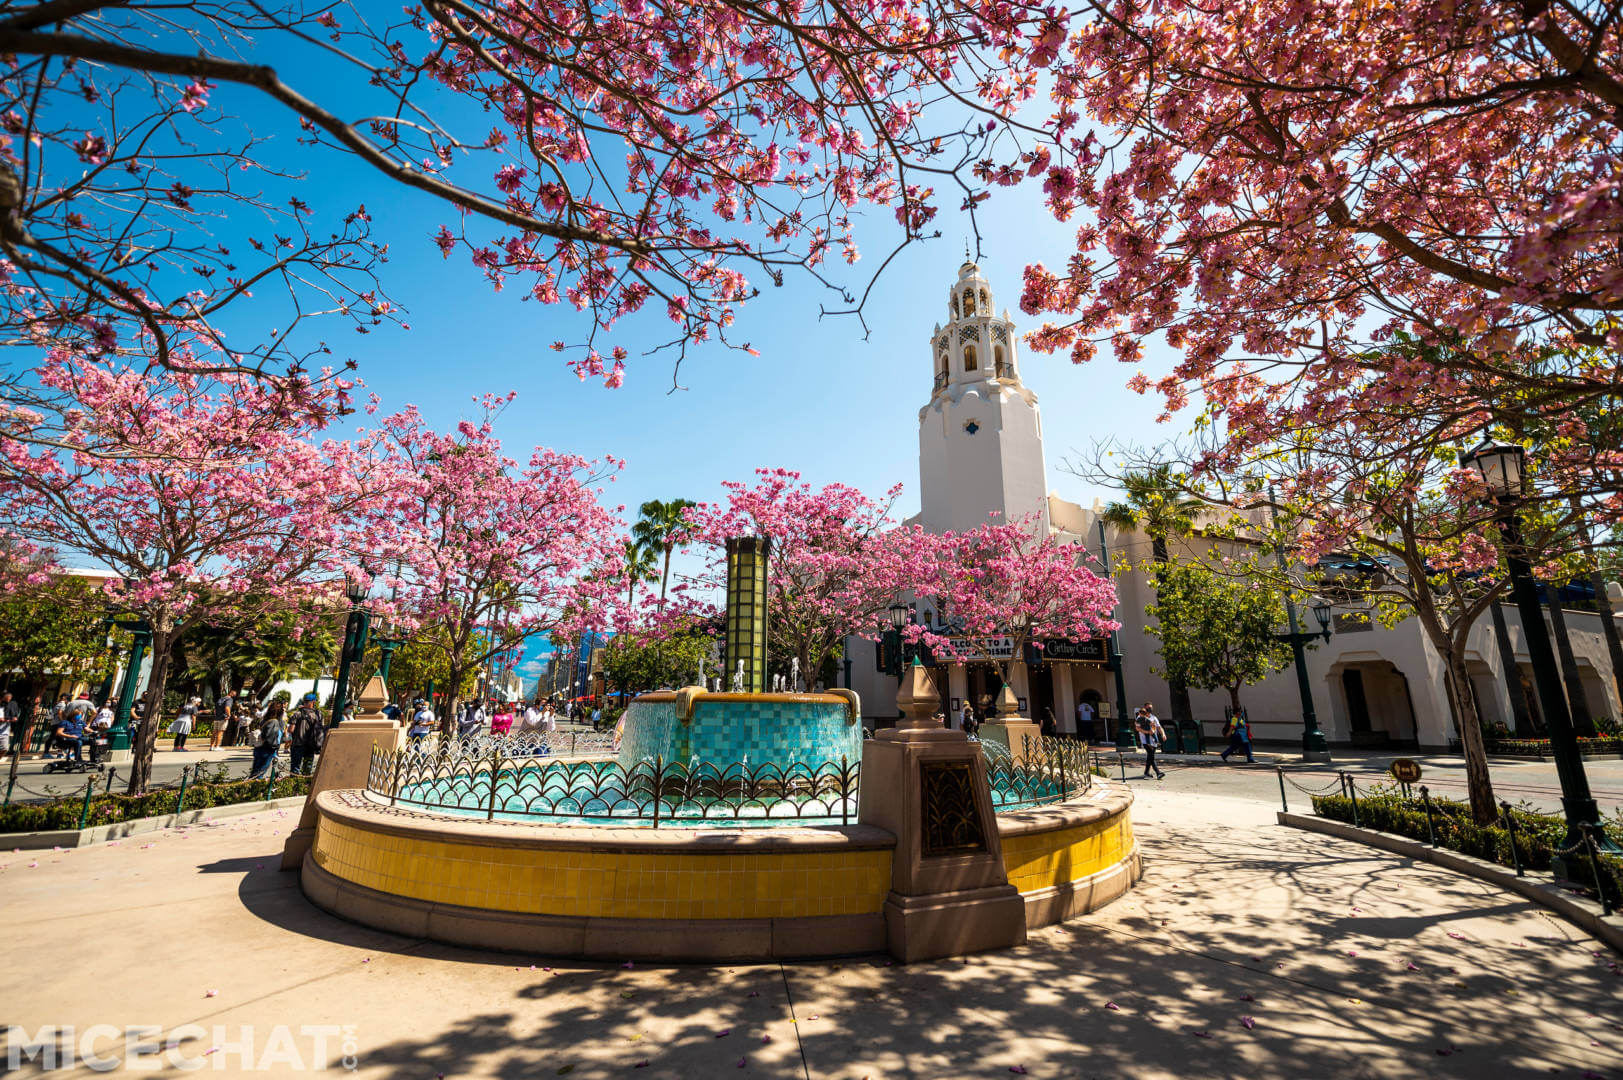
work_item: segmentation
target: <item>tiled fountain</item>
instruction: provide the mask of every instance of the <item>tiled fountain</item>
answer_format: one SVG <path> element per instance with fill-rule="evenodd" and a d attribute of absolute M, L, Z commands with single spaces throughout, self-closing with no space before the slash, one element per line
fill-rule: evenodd
<path fill-rule="evenodd" d="M 1088 776 L 1084 751 L 1030 746 L 1021 763 L 989 765 L 979 745 L 929 719 L 940 703 L 921 668 L 910 672 L 897 699 L 905 719 L 865 741 L 855 693 L 765 693 L 765 544 L 729 542 L 728 654 L 744 693 L 698 687 L 642 695 L 628 709 L 616 758 L 557 761 L 491 746 L 464 755 L 455 747 L 403 747 L 399 737 L 341 740 L 324 754 L 320 771 L 347 778 L 342 787 L 316 780 L 307 813 L 314 843 L 298 863 L 306 896 L 328 911 L 374 927 L 461 945 L 600 957 L 711 960 L 825 956 L 885 950 L 906 961 L 1007 946 L 1023 941 L 1027 930 L 1093 909 L 1129 888 L 1139 872 L 1126 789 Z"/>

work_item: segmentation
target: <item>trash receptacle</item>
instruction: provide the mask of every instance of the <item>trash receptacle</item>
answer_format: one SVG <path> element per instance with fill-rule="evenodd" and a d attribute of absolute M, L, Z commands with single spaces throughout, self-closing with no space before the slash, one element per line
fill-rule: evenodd
<path fill-rule="evenodd" d="M 1179 726 L 1181 738 L 1182 752 L 1190 754 L 1204 754 L 1203 735 L 1201 724 L 1197 720 L 1189 719 L 1181 722 Z"/>

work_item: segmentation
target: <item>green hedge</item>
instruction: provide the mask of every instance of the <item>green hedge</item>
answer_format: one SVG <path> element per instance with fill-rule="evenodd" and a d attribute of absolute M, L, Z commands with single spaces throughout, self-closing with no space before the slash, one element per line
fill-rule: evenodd
<path fill-rule="evenodd" d="M 116 794 L 93 796 L 86 826 L 111 824 L 143 818 L 165 816 L 176 812 L 180 793 L 177 785 L 137 795 Z M 83 808 L 82 788 L 80 795 L 65 797 L 49 803 L 14 803 L 0 807 L 0 834 L 77 828 Z M 188 785 L 185 790 L 184 810 L 191 810 L 261 801 L 266 798 L 266 779 L 232 781 L 206 781 Z M 288 775 L 276 779 L 270 799 L 309 794 L 311 777 Z"/>
<path fill-rule="evenodd" d="M 1457 800 L 1432 799 L 1432 826 L 1438 846 L 1506 866 L 1514 866 L 1511 848 L 1511 832 L 1501 823 L 1487 826 L 1475 825 L 1468 804 Z M 1359 797 L 1357 805 L 1357 825 L 1426 842 L 1430 840 L 1424 806 L 1419 800 L 1406 799 L 1396 792 L 1380 791 Z M 1560 847 L 1567 829 L 1564 819 L 1513 807 L 1510 812 L 1515 822 L 1515 851 L 1524 869 L 1549 871 L 1553 852 Z M 1355 823 L 1352 800 L 1342 795 L 1313 796 L 1314 811 L 1319 816 L 1351 824 Z M 1623 895 L 1623 860 L 1602 857 L 1602 873 L 1609 878 L 1612 897 Z"/>

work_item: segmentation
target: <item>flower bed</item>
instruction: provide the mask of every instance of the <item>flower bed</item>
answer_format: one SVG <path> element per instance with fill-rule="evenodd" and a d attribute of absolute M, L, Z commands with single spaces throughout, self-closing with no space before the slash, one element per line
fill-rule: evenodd
<path fill-rule="evenodd" d="M 1390 791 L 1379 790 L 1358 798 L 1356 820 L 1351 799 L 1340 795 L 1314 796 L 1311 801 L 1318 816 L 1430 843 L 1425 804 Z M 1432 826 L 1437 846 L 1506 866 L 1514 866 L 1510 832 L 1502 822 L 1482 827 L 1473 822 L 1468 803 L 1453 800 L 1432 799 Z M 1550 871 L 1552 855 L 1560 846 L 1566 831 L 1565 821 L 1560 817 L 1514 808 L 1510 811 L 1515 823 L 1515 853 L 1524 869 Z M 1613 898 L 1623 895 L 1623 860 L 1603 856 L 1600 861 L 1603 875 L 1610 881 L 1609 890 Z M 1607 823 L 1608 834 L 1616 838 L 1623 819 Z M 1587 868 L 1587 857 L 1578 861 Z"/>
<path fill-rule="evenodd" d="M 1509 739 L 1490 739 L 1485 741 L 1485 750 L 1489 755 L 1546 758 L 1552 756 L 1550 739 L 1513 738 Z M 1623 736 L 1598 736 L 1594 737 L 1578 737 L 1577 744 L 1580 755 L 1587 756 L 1609 754 L 1623 754 Z"/>
<path fill-rule="evenodd" d="M 194 783 L 186 786 L 183 808 L 178 786 L 151 791 L 140 795 L 113 794 L 92 796 L 86 827 L 112 824 L 143 818 L 164 816 L 176 813 L 177 809 L 194 810 L 309 794 L 311 777 L 290 775 L 278 778 L 268 794 L 265 779 Z M 62 797 L 50 803 L 14 803 L 0 807 L 0 834 L 73 829 L 79 828 L 85 802 L 82 794 Z"/>

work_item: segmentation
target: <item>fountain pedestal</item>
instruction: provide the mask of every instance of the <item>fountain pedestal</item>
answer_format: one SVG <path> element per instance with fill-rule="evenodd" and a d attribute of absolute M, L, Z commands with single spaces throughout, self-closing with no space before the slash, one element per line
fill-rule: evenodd
<path fill-rule="evenodd" d="M 940 701 L 922 667 L 915 661 L 896 696 L 902 719 L 895 728 L 880 731 L 864 745 L 858 820 L 890 831 L 898 840 L 892 862 L 892 886 L 884 906 L 888 950 L 905 963 L 1022 944 L 1026 939 L 1025 903 L 1017 889 L 1008 883 L 982 750 L 962 733 L 944 728 L 932 718 Z"/>
<path fill-rule="evenodd" d="M 1037 746 L 1041 736 L 1041 726 L 1019 715 L 1017 699 L 1009 686 L 1005 685 L 998 699 L 998 712 L 996 718 L 985 721 L 980 725 L 978 736 L 982 742 L 1002 744 L 1008 751 L 1012 764 L 1023 765 L 1027 757 L 1027 738 L 1031 738 L 1033 749 Z"/>
<path fill-rule="evenodd" d="M 383 715 L 382 709 L 388 702 L 387 690 L 382 677 L 374 673 L 359 695 L 357 716 L 328 730 L 312 779 L 311 786 L 298 826 L 286 841 L 280 867 L 284 871 L 299 870 L 314 841 L 317 822 L 316 797 L 324 791 L 332 789 L 366 789 L 373 747 L 391 751 L 399 749 L 402 741 L 401 724 Z"/>

